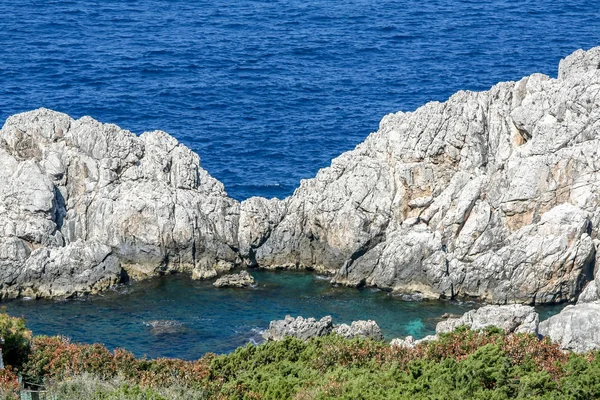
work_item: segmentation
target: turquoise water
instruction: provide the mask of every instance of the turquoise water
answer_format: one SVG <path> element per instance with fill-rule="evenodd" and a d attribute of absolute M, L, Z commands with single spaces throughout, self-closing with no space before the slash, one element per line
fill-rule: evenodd
<path fill-rule="evenodd" d="M 382 291 L 331 286 L 322 276 L 300 272 L 251 271 L 258 283 L 254 289 L 218 289 L 211 286 L 211 282 L 197 282 L 184 275 L 174 275 L 121 287 L 105 294 L 80 299 L 61 301 L 35 300 L 25 301 L 21 300 L 6 303 L 9 312 L 14 315 L 23 315 L 27 320 L 27 325 L 37 334 L 55 335 L 60 334 L 70 337 L 75 341 L 88 343 L 101 342 L 110 348 L 123 347 L 140 356 L 195 359 L 207 352 L 225 353 L 249 342 L 260 342 L 262 333 L 272 319 L 282 319 L 287 315 L 319 318 L 330 314 L 334 319 L 334 323 L 346 323 L 360 319 L 372 319 L 377 321 L 387 339 L 409 335 L 422 337 L 433 333 L 439 317 L 445 313 L 461 314 L 474 307 L 475 303 L 443 302 L 407 302 Z M 145 324 L 154 320 L 170 320 L 182 324 L 172 333 L 157 333 Z"/>
<path fill-rule="evenodd" d="M 461 314 L 479 305 L 473 302 L 435 301 L 409 302 L 385 292 L 372 289 L 358 289 L 331 286 L 323 277 L 303 272 L 251 271 L 257 282 L 255 289 L 219 289 L 212 287 L 211 282 L 194 281 L 183 275 L 174 275 L 120 287 L 113 291 L 81 299 L 57 301 L 39 300 L 22 300 L 5 303 L 10 314 L 24 316 L 29 327 L 37 334 L 54 335 L 61 334 L 83 343 L 104 343 L 108 348 L 124 347 L 139 356 L 195 359 L 207 352 L 225 353 L 250 342 L 261 342 L 261 334 L 271 320 L 283 318 L 287 315 L 319 318 L 330 314 L 334 319 L 334 323 L 347 323 L 360 319 L 373 319 L 379 324 L 387 340 L 397 337 L 412 335 L 418 338 L 434 333 L 436 323 L 444 313 Z M 154 331 L 146 324 L 155 320 L 168 320 L 180 324 L 167 333 Z M 546 317 L 558 311 L 561 307 L 548 307 L 542 310 Z"/>

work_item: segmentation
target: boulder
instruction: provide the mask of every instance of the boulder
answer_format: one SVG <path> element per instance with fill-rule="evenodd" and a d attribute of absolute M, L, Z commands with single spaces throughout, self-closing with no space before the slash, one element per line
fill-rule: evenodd
<path fill-rule="evenodd" d="M 539 328 L 539 333 L 544 336 L 548 337 L 554 342 L 558 343 L 562 349 L 577 352 L 583 352 L 600 349 L 600 304 L 596 303 L 583 303 L 565 307 L 561 312 L 540 323 Z"/>
<path fill-rule="evenodd" d="M 410 349 L 415 347 L 416 346 L 416 342 L 413 336 L 408 336 L 404 338 L 396 338 L 392 340 L 390 344 L 392 347 L 405 348 Z"/>
<path fill-rule="evenodd" d="M 249 287 L 255 284 L 254 278 L 246 271 L 241 271 L 240 273 L 236 274 L 227 275 L 220 277 L 217 281 L 213 283 L 213 286 L 218 287 L 235 287 L 240 288 Z"/>
<path fill-rule="evenodd" d="M 419 344 L 438 340 L 440 336 L 436 335 L 429 335 L 421 339 L 415 340 L 413 336 L 408 336 L 404 338 L 395 338 L 390 342 L 390 346 L 393 347 L 403 348 L 410 349 L 414 348 Z"/>
<path fill-rule="evenodd" d="M 294 318 L 288 315 L 282 320 L 271 321 L 270 324 L 269 329 L 264 332 L 263 336 L 266 340 L 275 341 L 283 340 L 287 336 L 294 337 L 303 340 L 307 340 L 314 337 L 326 336 L 332 333 L 333 329 L 332 319 L 331 316 L 326 316 L 319 320 L 312 318 L 305 319 L 301 316 Z"/>
<path fill-rule="evenodd" d="M 502 306 L 490 305 L 469 311 L 459 318 L 452 318 L 439 322 L 436 327 L 436 334 L 451 332 L 459 326 L 464 325 L 473 330 L 479 330 L 490 326 L 494 326 L 504 330 L 505 333 L 519 333 L 538 334 L 539 316 L 533 307 L 521 305 L 506 305 Z"/>
<path fill-rule="evenodd" d="M 375 321 L 369 320 L 366 321 L 362 320 L 359 321 L 353 321 L 351 325 L 343 324 L 335 326 L 332 333 L 336 334 L 348 339 L 355 338 L 370 338 L 381 342 L 384 338 L 380 328 Z"/>

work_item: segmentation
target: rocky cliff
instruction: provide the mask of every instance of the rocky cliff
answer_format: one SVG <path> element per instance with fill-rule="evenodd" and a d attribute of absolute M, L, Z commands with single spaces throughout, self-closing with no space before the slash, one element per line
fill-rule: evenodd
<path fill-rule="evenodd" d="M 262 266 L 306 266 L 332 272 L 335 283 L 375 286 L 401 292 L 419 292 L 433 298 L 463 296 L 477 297 L 495 303 L 548 303 L 573 300 L 592 275 L 595 261 L 595 239 L 598 235 L 600 167 L 600 47 L 587 52 L 578 51 L 560 62 L 558 80 L 536 73 L 517 82 L 500 83 L 486 92 L 458 92 L 445 103 L 432 102 L 412 112 L 388 115 L 381 121 L 380 128 L 354 150 L 341 155 L 312 179 L 303 181 L 292 197 L 281 201 L 253 198 L 241 203 L 239 239 L 241 254 L 252 263 Z"/>
<path fill-rule="evenodd" d="M 378 129 L 354 150 L 341 155 L 312 179 L 303 181 L 293 195 L 285 200 L 254 198 L 239 203 L 227 197 L 222 185 L 201 168 L 199 157 L 164 132 L 148 132 L 138 137 L 113 125 L 104 125 L 86 117 L 76 121 L 65 115 L 43 109 L 10 117 L 0 132 L 0 293 L 3 297 L 72 295 L 102 290 L 126 277 L 140 278 L 170 271 L 190 271 L 197 278 L 212 277 L 238 263 L 267 268 L 308 268 L 332 274 L 335 282 L 354 286 L 367 285 L 434 298 L 468 296 L 496 303 L 549 303 L 573 300 L 593 277 L 600 220 L 600 95 L 600 48 L 577 52 L 561 61 L 557 80 L 536 73 L 517 82 L 500 83 L 486 92 L 459 92 L 444 103 L 432 102 L 412 112 L 387 115 Z"/>
<path fill-rule="evenodd" d="M 218 269 L 228 269 L 237 259 L 237 228 L 239 217 L 239 204 L 226 196 L 223 186 L 200 167 L 199 157 L 166 133 L 158 131 L 145 133 L 139 137 L 114 125 L 100 123 L 88 117 L 75 120 L 63 114 L 43 109 L 10 117 L 0 132 L 0 294 L 4 297 L 32 296 L 51 297 L 97 292 L 123 280 L 125 274 L 138 279 L 171 270 L 192 272 L 199 277 L 215 276 Z"/>

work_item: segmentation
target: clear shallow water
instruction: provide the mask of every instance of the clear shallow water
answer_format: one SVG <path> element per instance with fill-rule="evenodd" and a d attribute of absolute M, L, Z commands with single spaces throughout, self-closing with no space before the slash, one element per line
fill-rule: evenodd
<path fill-rule="evenodd" d="M 205 168 L 223 183 L 234 198 L 241 199 L 254 195 L 282 197 L 291 194 L 301 178 L 310 178 L 334 157 L 358 144 L 371 132 L 376 130 L 382 115 L 400 110 L 411 110 L 430 100 L 443 100 L 459 89 L 484 90 L 499 81 L 514 80 L 538 71 L 555 77 L 558 61 L 576 49 L 600 45 L 600 7 L 592 0 L 530 0 L 517 2 L 508 0 L 432 0 L 417 2 L 406 0 L 237 0 L 132 0 L 125 2 L 114 0 L 51 1 L 1 0 L 0 13 L 0 121 L 9 115 L 43 106 L 78 116 L 90 115 L 104 122 L 112 122 L 138 133 L 156 128 L 168 131 L 200 154 Z"/>
<path fill-rule="evenodd" d="M 478 305 L 474 303 L 446 302 L 408 302 L 380 291 L 369 289 L 360 290 L 343 287 L 333 287 L 326 281 L 311 273 L 251 271 L 258 284 L 254 289 L 219 289 L 212 287 L 210 282 L 199 282 L 182 275 L 171 276 L 123 287 L 117 291 L 77 300 L 59 301 L 14 301 L 6 303 L 9 314 L 25 316 L 28 326 L 37 334 L 64 335 L 83 343 L 104 342 L 109 348 L 124 347 L 139 356 L 160 357 L 198 358 L 206 352 L 224 353 L 250 342 L 261 342 L 261 332 L 267 328 L 271 320 L 282 319 L 287 315 L 319 318 L 330 314 L 336 323 L 347 323 L 360 319 L 372 319 L 377 321 L 387 339 L 409 335 L 421 337 L 434 333 L 436 323 L 444 313 L 461 314 Z M 168 334 L 153 333 L 147 323 L 154 320 L 171 320 L 182 324 L 176 333 Z"/>
<path fill-rule="evenodd" d="M 116 291 L 81 299 L 63 301 L 33 300 L 28 301 L 20 300 L 5 303 L 10 314 L 25 317 L 29 328 L 36 334 L 63 335 L 83 343 L 103 343 L 110 348 L 123 347 L 140 356 L 194 359 L 207 352 L 225 353 L 251 342 L 262 342 L 261 334 L 271 320 L 282 319 L 287 315 L 319 318 L 331 314 L 335 323 L 347 323 L 361 319 L 373 319 L 378 323 L 387 339 L 412 335 L 418 338 L 435 333 L 435 326 L 444 313 L 461 314 L 480 305 L 472 302 L 436 301 L 408 302 L 384 292 L 372 289 L 357 289 L 331 286 L 326 279 L 310 273 L 292 272 L 250 271 L 259 284 L 253 289 L 219 289 L 212 287 L 211 282 L 194 281 L 183 275 L 175 275 L 121 287 Z M 169 320 L 180 324 L 174 333 L 156 333 L 146 324 L 155 320 Z M 561 310 L 561 306 L 539 308 L 542 320 Z"/>

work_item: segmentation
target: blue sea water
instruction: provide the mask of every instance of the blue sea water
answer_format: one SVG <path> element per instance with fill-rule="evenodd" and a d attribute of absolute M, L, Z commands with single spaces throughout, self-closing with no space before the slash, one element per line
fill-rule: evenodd
<path fill-rule="evenodd" d="M 157 129 L 165 130 L 200 154 L 204 167 L 224 184 L 229 194 L 240 200 L 254 195 L 283 197 L 291 194 L 302 178 L 309 178 L 342 152 L 351 149 L 377 128 L 382 115 L 400 110 L 411 110 L 430 100 L 443 100 L 459 89 L 484 90 L 501 80 L 514 80 L 537 71 L 555 76 L 559 59 L 578 49 L 600 45 L 600 3 L 586 0 L 421 0 L 234 0 L 138 0 L 66 1 L 0 0 L 0 121 L 9 115 L 43 106 L 77 116 L 90 115 L 103 122 L 112 122 L 137 133 Z"/>

